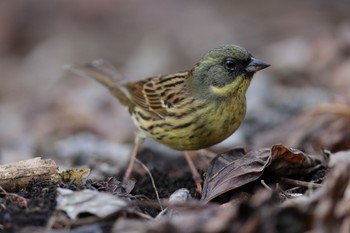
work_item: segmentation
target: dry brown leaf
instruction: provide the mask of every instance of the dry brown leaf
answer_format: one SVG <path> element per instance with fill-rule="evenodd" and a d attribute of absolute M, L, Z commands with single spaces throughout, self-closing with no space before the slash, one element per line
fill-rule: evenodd
<path fill-rule="evenodd" d="M 217 197 L 222 194 L 240 187 L 257 179 L 262 175 L 266 166 L 271 162 L 270 149 L 265 149 L 253 151 L 246 153 L 243 148 L 238 148 L 219 155 L 213 159 L 208 170 L 204 184 L 202 196 L 203 201 L 207 202 Z"/>
<path fill-rule="evenodd" d="M 241 148 L 231 150 L 225 153 L 221 154 L 214 158 L 209 167 L 203 188 L 202 201 L 207 202 L 212 200 L 223 194 L 236 189 L 254 181 L 260 178 L 265 171 L 267 171 L 275 177 L 282 176 L 309 174 L 322 166 L 326 167 L 328 161 L 326 156 L 319 156 L 309 155 L 295 149 L 291 149 L 279 144 L 272 146 L 272 149 L 267 148 L 258 150 L 254 150 L 247 153 Z"/>
<path fill-rule="evenodd" d="M 271 150 L 271 154 L 272 158 L 271 163 L 268 167 L 267 170 L 277 175 L 285 176 L 292 175 L 298 175 L 307 174 L 319 168 L 322 166 L 326 167 L 328 163 L 328 158 L 326 155 L 322 156 L 310 155 L 296 149 L 291 149 L 279 144 L 272 146 Z"/>
<path fill-rule="evenodd" d="M 106 183 L 105 187 L 106 191 L 115 195 L 121 196 L 125 196 L 129 195 L 132 190 L 134 189 L 136 181 L 132 179 L 125 182 L 122 182 L 117 179 L 118 178 L 113 177 L 109 177 Z"/>

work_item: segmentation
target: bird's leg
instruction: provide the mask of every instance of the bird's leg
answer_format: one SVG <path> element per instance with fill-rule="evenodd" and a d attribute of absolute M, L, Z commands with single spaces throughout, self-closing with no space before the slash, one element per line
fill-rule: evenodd
<path fill-rule="evenodd" d="M 189 152 L 188 151 L 184 151 L 185 158 L 189 166 L 192 173 L 192 176 L 195 182 L 196 186 L 196 190 L 200 195 L 202 191 L 201 179 L 201 177 L 191 158 L 191 156 Z"/>
<path fill-rule="evenodd" d="M 144 141 L 145 140 L 145 136 L 140 133 L 138 133 L 135 138 L 135 142 L 131 155 L 129 163 L 123 179 L 123 181 L 124 183 L 129 180 L 130 180 L 133 169 L 137 154 L 140 148 L 140 147 Z"/>

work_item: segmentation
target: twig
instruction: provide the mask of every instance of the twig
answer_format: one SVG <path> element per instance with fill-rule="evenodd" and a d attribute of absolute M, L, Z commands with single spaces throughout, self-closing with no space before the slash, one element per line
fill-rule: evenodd
<path fill-rule="evenodd" d="M 28 203 L 27 199 L 17 194 L 13 193 L 8 193 L 5 189 L 4 190 L 2 186 L 0 186 L 0 190 L 1 192 L 0 194 L 3 194 L 10 197 L 11 197 L 15 198 L 11 200 L 17 201 L 16 202 L 16 204 L 22 207 L 26 207 Z"/>
<path fill-rule="evenodd" d="M 272 192 L 273 190 L 266 184 L 264 180 L 262 180 L 260 181 L 263 186 L 268 190 Z"/>
<path fill-rule="evenodd" d="M 0 190 L 3 194 L 7 195 L 8 193 L 7 194 L 6 190 L 4 190 L 0 185 Z"/>
<path fill-rule="evenodd" d="M 155 182 L 152 175 L 150 171 L 147 167 L 146 165 L 136 158 L 136 162 L 139 163 L 148 174 L 151 180 L 153 188 L 154 188 L 156 196 L 156 198 L 159 204 L 161 211 L 163 210 L 163 209 L 160 198 L 159 199 L 159 194 L 155 184 Z"/>
<path fill-rule="evenodd" d="M 281 181 L 287 184 L 293 185 L 301 187 L 310 189 L 313 188 L 318 188 L 322 187 L 322 185 L 317 183 L 312 182 L 308 182 L 304 181 L 296 180 L 288 178 L 282 178 L 284 177 L 280 178 Z"/>

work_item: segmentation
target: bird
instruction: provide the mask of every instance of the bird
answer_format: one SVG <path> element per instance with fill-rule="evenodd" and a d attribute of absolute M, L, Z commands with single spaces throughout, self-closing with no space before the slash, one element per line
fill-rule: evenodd
<path fill-rule="evenodd" d="M 122 83 L 118 78 L 119 74 L 109 63 L 102 60 L 96 60 L 84 65 L 72 65 L 67 68 L 78 75 L 92 78 L 104 85 L 121 103 L 127 107 L 132 119 L 138 130 L 128 166 L 124 175 L 124 181 L 130 180 L 138 151 L 145 138 L 151 138 L 160 143 L 176 150 L 183 151 L 195 181 L 197 192 L 201 193 L 201 178 L 188 152 L 207 148 L 223 141 L 235 132 L 245 118 L 246 110 L 246 92 L 255 73 L 270 66 L 266 63 L 253 57 L 246 49 L 237 45 L 227 44 L 213 49 L 206 53 L 193 68 L 187 71 L 164 75 L 157 75 L 134 82 Z"/>

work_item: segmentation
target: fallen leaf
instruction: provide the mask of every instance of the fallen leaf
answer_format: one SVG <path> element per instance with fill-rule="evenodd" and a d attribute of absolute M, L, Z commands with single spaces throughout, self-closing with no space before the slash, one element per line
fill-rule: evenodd
<path fill-rule="evenodd" d="M 122 210 L 127 206 L 127 203 L 123 200 L 111 194 L 103 192 L 99 192 L 94 190 L 85 189 L 80 191 L 74 191 L 67 189 L 58 188 L 57 191 L 58 192 L 57 199 L 57 209 L 65 211 L 71 219 L 76 219 L 80 213 L 89 213 L 97 216 L 102 218 Z"/>
<path fill-rule="evenodd" d="M 201 201 L 207 202 L 229 191 L 233 190 L 258 179 L 262 174 L 266 166 L 270 163 L 271 157 L 270 149 L 264 149 L 248 152 L 250 153 L 245 153 L 244 149 L 238 148 L 219 155 L 213 159 L 208 169 L 204 183 L 202 197 Z"/>
<path fill-rule="evenodd" d="M 122 182 L 118 180 L 114 177 L 109 177 L 107 180 L 105 189 L 106 191 L 119 196 L 124 196 L 129 195 L 135 186 L 136 181 L 132 179 L 125 182 Z"/>
<path fill-rule="evenodd" d="M 319 156 L 306 154 L 299 150 L 295 149 L 291 149 L 279 144 L 272 146 L 271 151 L 272 160 L 267 169 L 268 171 L 272 172 L 277 175 L 285 176 L 292 175 L 298 175 L 307 174 L 317 169 L 321 166 L 327 167 L 328 162 L 328 158 L 325 154 L 324 156 L 320 155 Z"/>
<path fill-rule="evenodd" d="M 204 184 L 202 197 L 202 201 L 207 202 L 212 200 L 221 195 L 239 188 L 260 178 L 264 172 L 268 172 L 274 177 L 283 177 L 293 175 L 303 175 L 308 174 L 323 166 L 326 167 L 328 163 L 328 156 L 318 156 L 306 154 L 298 150 L 289 148 L 279 144 L 276 144 L 270 149 L 268 148 L 251 151 L 247 153 L 242 149 L 234 149 L 219 155 L 213 159 L 209 167 Z"/>

